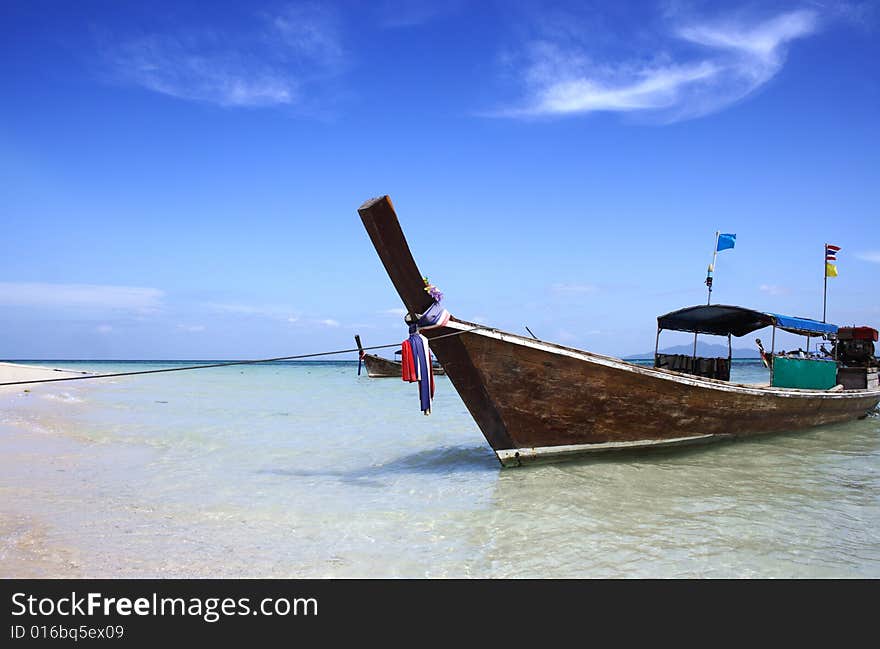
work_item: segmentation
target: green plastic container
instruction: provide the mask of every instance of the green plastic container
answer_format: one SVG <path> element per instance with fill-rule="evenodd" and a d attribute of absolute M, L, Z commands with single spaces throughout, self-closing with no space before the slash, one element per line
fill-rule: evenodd
<path fill-rule="evenodd" d="M 821 360 L 774 357 L 773 364 L 772 387 L 827 390 L 835 386 L 837 382 L 837 363 L 832 360 Z"/>

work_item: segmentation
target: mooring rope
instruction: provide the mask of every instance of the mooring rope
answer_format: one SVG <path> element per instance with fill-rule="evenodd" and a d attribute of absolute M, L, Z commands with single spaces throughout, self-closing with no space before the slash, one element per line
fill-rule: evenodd
<path fill-rule="evenodd" d="M 43 383 L 107 378 L 173 372 L 242 365 L 249 365 L 312 358 L 361 351 L 357 348 L 340 350 L 254 360 L 230 361 L 219 363 L 126 372 L 103 374 L 91 374 L 79 376 L 0 383 L 0 387 Z M 489 327 L 479 326 L 433 337 L 431 341 L 459 335 L 481 329 L 488 329 Z M 365 351 L 398 347 L 401 343 L 393 343 L 391 344 L 379 345 L 362 348 Z"/>

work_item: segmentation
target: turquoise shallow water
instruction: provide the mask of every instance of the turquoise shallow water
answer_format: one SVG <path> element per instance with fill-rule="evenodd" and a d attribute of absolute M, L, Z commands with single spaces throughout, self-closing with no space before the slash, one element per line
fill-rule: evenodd
<path fill-rule="evenodd" d="M 433 415 L 425 417 L 419 411 L 415 387 L 393 379 L 358 378 L 352 363 L 291 363 L 44 385 L 26 394 L 3 397 L 0 419 L 6 430 L 30 431 L 33 441 L 65 440 L 49 461 L 45 452 L 9 468 L 0 483 L 9 505 L 46 522 L 47 543 L 70 551 L 75 569 L 84 576 L 521 577 L 880 577 L 880 418 L 789 434 L 698 448 L 609 456 L 562 464 L 502 470 L 448 380 L 439 376 Z M 170 363 L 42 362 L 38 364 L 108 372 L 167 367 Z M 737 362 L 733 379 L 746 382 L 767 380 L 759 363 Z"/>

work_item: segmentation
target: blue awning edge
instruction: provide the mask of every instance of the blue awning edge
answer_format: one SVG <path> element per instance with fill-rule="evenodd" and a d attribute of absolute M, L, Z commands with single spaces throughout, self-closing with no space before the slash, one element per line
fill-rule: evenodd
<path fill-rule="evenodd" d="M 788 316 L 772 313 L 768 313 L 774 320 L 777 327 L 785 331 L 796 334 L 813 336 L 816 335 L 825 335 L 836 334 L 838 330 L 838 326 L 830 323 L 825 323 L 810 319 Z"/>

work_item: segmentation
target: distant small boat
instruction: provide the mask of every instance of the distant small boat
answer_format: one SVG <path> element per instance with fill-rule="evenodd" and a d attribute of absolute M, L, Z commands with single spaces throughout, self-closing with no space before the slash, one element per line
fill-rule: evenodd
<path fill-rule="evenodd" d="M 402 378 L 402 361 L 391 360 L 374 354 L 366 353 L 363 349 L 359 334 L 354 337 L 360 354 L 360 360 L 366 368 L 368 377 L 373 378 Z M 434 361 L 433 366 L 434 375 L 446 375 L 443 367 L 438 363 Z M 394 354 L 398 355 L 401 353 L 398 349 Z"/>
<path fill-rule="evenodd" d="M 841 362 L 774 358 L 772 385 L 748 385 L 729 382 L 730 359 L 689 358 L 690 364 L 679 367 L 678 360 L 655 352 L 655 368 L 640 366 L 618 359 L 526 337 L 452 318 L 444 325 L 423 330 L 434 353 L 503 466 L 517 466 L 531 461 L 556 459 L 593 452 L 637 449 L 708 442 L 722 439 L 793 430 L 863 418 L 880 402 L 876 367 L 856 367 L 864 387 L 852 390 L 829 375 Z M 424 315 L 436 302 L 425 290 L 425 282 L 413 258 L 389 198 L 385 196 L 365 202 L 358 211 L 373 244 L 409 314 Z M 658 339 L 662 328 L 727 336 L 741 336 L 766 326 L 822 337 L 837 326 L 734 307 L 710 306 L 685 308 L 658 318 Z M 791 377 L 810 382 L 810 389 L 788 384 L 781 368 L 786 363 Z M 812 389 L 827 379 L 833 380 L 827 389 Z"/>

